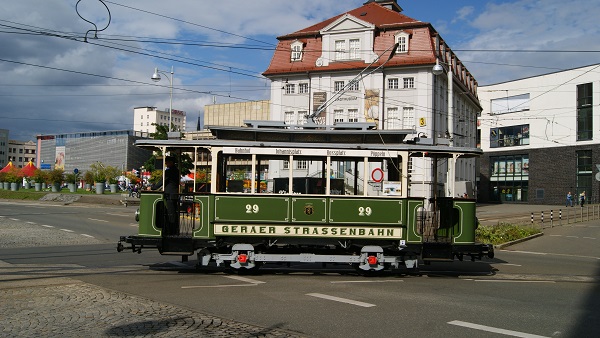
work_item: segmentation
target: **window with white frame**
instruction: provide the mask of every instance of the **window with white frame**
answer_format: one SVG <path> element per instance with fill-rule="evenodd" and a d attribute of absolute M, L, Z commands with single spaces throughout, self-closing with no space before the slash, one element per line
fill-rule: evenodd
<path fill-rule="evenodd" d="M 307 119 L 308 113 L 307 111 L 299 111 L 298 114 L 298 121 L 297 119 L 298 124 L 305 124 L 307 123 Z"/>
<path fill-rule="evenodd" d="M 354 81 L 350 83 L 349 84 L 348 90 L 351 91 L 359 91 L 359 83 L 358 81 Z"/>
<path fill-rule="evenodd" d="M 291 61 L 301 61 L 302 59 L 302 48 L 303 46 L 302 42 L 299 41 L 295 41 L 291 46 Z"/>
<path fill-rule="evenodd" d="M 338 60 L 342 60 L 346 59 L 346 41 L 344 40 L 336 40 L 335 43 L 335 59 Z"/>
<path fill-rule="evenodd" d="M 414 128 L 414 107 L 403 107 L 402 120 L 402 128 L 405 129 L 410 129 Z"/>
<path fill-rule="evenodd" d="M 388 78 L 388 89 L 398 89 L 398 86 L 399 82 L 398 78 Z"/>
<path fill-rule="evenodd" d="M 409 34 L 405 32 L 401 32 L 397 34 L 396 33 L 395 39 L 398 44 L 396 51 L 397 54 L 403 53 L 407 53 L 409 49 Z"/>
<path fill-rule="evenodd" d="M 341 109 L 338 109 L 334 110 L 334 122 L 344 122 L 344 111 Z"/>
<path fill-rule="evenodd" d="M 387 109 L 386 124 L 387 129 L 400 129 L 400 120 L 398 114 L 398 108 L 396 107 L 388 107 Z"/>
<path fill-rule="evenodd" d="M 344 81 L 335 81 L 334 84 L 334 91 L 337 92 L 342 91 L 345 85 Z"/>
<path fill-rule="evenodd" d="M 360 40 L 358 39 L 350 39 L 349 42 L 349 59 L 359 59 L 360 57 Z"/>
<path fill-rule="evenodd" d="M 414 77 L 405 77 L 407 78 L 403 78 L 403 88 L 406 89 L 410 89 L 414 88 Z"/>
<path fill-rule="evenodd" d="M 285 112 L 284 113 L 284 120 L 285 124 L 295 124 L 294 112 L 292 111 L 287 111 Z"/>
<path fill-rule="evenodd" d="M 299 93 L 302 94 L 308 93 L 308 83 L 301 83 L 298 85 Z"/>
<path fill-rule="evenodd" d="M 358 109 L 348 109 L 348 122 L 358 122 Z"/>
<path fill-rule="evenodd" d="M 295 84 L 286 84 L 285 87 L 285 93 L 288 94 L 294 94 L 295 92 Z"/>
<path fill-rule="evenodd" d="M 289 161 L 287 160 L 283 160 L 282 168 L 285 169 L 289 169 Z"/>
<path fill-rule="evenodd" d="M 305 170 L 308 168 L 308 161 L 304 160 L 299 160 L 294 162 L 296 162 L 296 169 Z"/>

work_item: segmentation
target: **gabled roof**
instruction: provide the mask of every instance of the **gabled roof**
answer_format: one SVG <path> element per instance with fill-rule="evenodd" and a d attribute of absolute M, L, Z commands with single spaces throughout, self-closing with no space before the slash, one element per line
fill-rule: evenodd
<path fill-rule="evenodd" d="M 393 33 L 401 29 L 412 35 L 417 29 L 420 33 L 411 43 L 411 50 L 401 58 L 395 58 L 387 63 L 386 67 L 397 65 L 408 65 L 435 64 L 435 56 L 433 50 L 431 31 L 434 31 L 428 23 L 419 21 L 391 9 L 386 8 L 375 2 L 369 2 L 364 5 L 293 33 L 278 37 L 279 42 L 268 69 L 262 74 L 266 76 L 310 72 L 363 69 L 366 65 L 363 60 L 336 62 L 329 63 L 328 67 L 317 67 L 315 63 L 322 53 L 322 31 L 344 17 L 375 26 L 374 51 L 378 54 L 387 49 L 395 43 Z M 290 54 L 292 41 L 301 40 L 304 44 L 302 61 L 291 61 Z M 380 58 L 382 63 L 387 55 Z M 380 64 L 376 62 L 372 67 L 376 67 Z"/>
<path fill-rule="evenodd" d="M 287 39 L 299 35 L 305 36 L 319 34 L 320 31 L 344 15 L 350 15 L 362 20 L 370 23 L 381 29 L 417 24 L 424 25 L 428 24 L 409 17 L 405 15 L 384 7 L 376 3 L 372 2 L 360 7 L 333 17 L 324 21 L 290 34 L 279 37 L 277 39 Z"/>

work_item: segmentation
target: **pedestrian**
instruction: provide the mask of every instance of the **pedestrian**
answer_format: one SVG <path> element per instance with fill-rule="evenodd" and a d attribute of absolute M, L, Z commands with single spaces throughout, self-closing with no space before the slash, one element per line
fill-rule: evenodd
<path fill-rule="evenodd" d="M 570 204 L 570 206 L 573 207 L 573 197 L 570 191 L 569 191 L 566 196 L 566 206 L 567 208 Z"/>
<path fill-rule="evenodd" d="M 177 219 L 177 209 L 180 178 L 179 170 L 175 164 L 175 158 L 171 156 L 167 156 L 165 159 L 165 165 L 166 167 L 163 173 L 164 177 L 164 186 L 163 188 L 166 212 L 167 214 L 167 223 L 169 226 L 165 231 L 167 234 L 176 235 L 178 234 Z M 162 180 L 151 186 L 151 190 L 157 190 L 163 186 Z"/>
<path fill-rule="evenodd" d="M 585 202 L 585 191 L 583 191 L 580 195 L 580 203 L 581 207 L 583 207 Z"/>

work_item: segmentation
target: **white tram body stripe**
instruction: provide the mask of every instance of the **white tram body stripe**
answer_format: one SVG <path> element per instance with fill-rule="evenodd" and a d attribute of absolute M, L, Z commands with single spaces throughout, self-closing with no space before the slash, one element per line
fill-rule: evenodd
<path fill-rule="evenodd" d="M 348 238 L 394 239 L 398 239 L 402 238 L 402 228 L 398 227 L 362 227 L 340 226 L 323 226 L 301 225 L 245 225 L 223 224 L 215 224 L 214 229 L 214 235 L 260 236 L 295 237 L 310 237 L 333 238 L 341 237 Z"/>

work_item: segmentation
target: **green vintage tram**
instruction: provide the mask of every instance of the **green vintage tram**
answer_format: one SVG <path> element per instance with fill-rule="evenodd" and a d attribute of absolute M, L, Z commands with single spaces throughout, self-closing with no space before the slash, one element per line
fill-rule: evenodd
<path fill-rule="evenodd" d="M 186 152 L 194 159 L 196 176 L 202 173 L 205 179 L 183 187 L 176 201 L 176 217 L 168 217 L 167 198 L 161 191 L 143 191 L 140 198 L 138 234 L 119 238 L 118 250 L 130 249 L 138 253 L 147 248 L 156 248 L 163 255 L 180 255 L 183 259 L 196 254 L 199 266 L 228 266 L 234 269 L 255 269 L 266 263 L 314 263 L 349 264 L 363 271 L 377 271 L 385 269 L 417 269 L 419 262 L 450 261 L 468 256 L 473 260 L 493 256 L 493 246 L 475 242 L 476 216 L 476 203 L 474 199 L 439 196 L 435 189 L 423 189 L 428 185 L 413 178 L 427 164 L 477 157 L 482 153 L 478 148 L 454 147 L 435 145 L 427 138 L 405 139 L 413 130 L 374 130 L 370 123 L 350 123 L 331 126 L 313 125 L 292 126 L 272 121 L 246 121 L 247 127 L 210 127 L 212 137 L 199 140 L 139 140 L 136 145 L 176 157 Z M 415 197 L 421 190 L 423 197 Z"/>

